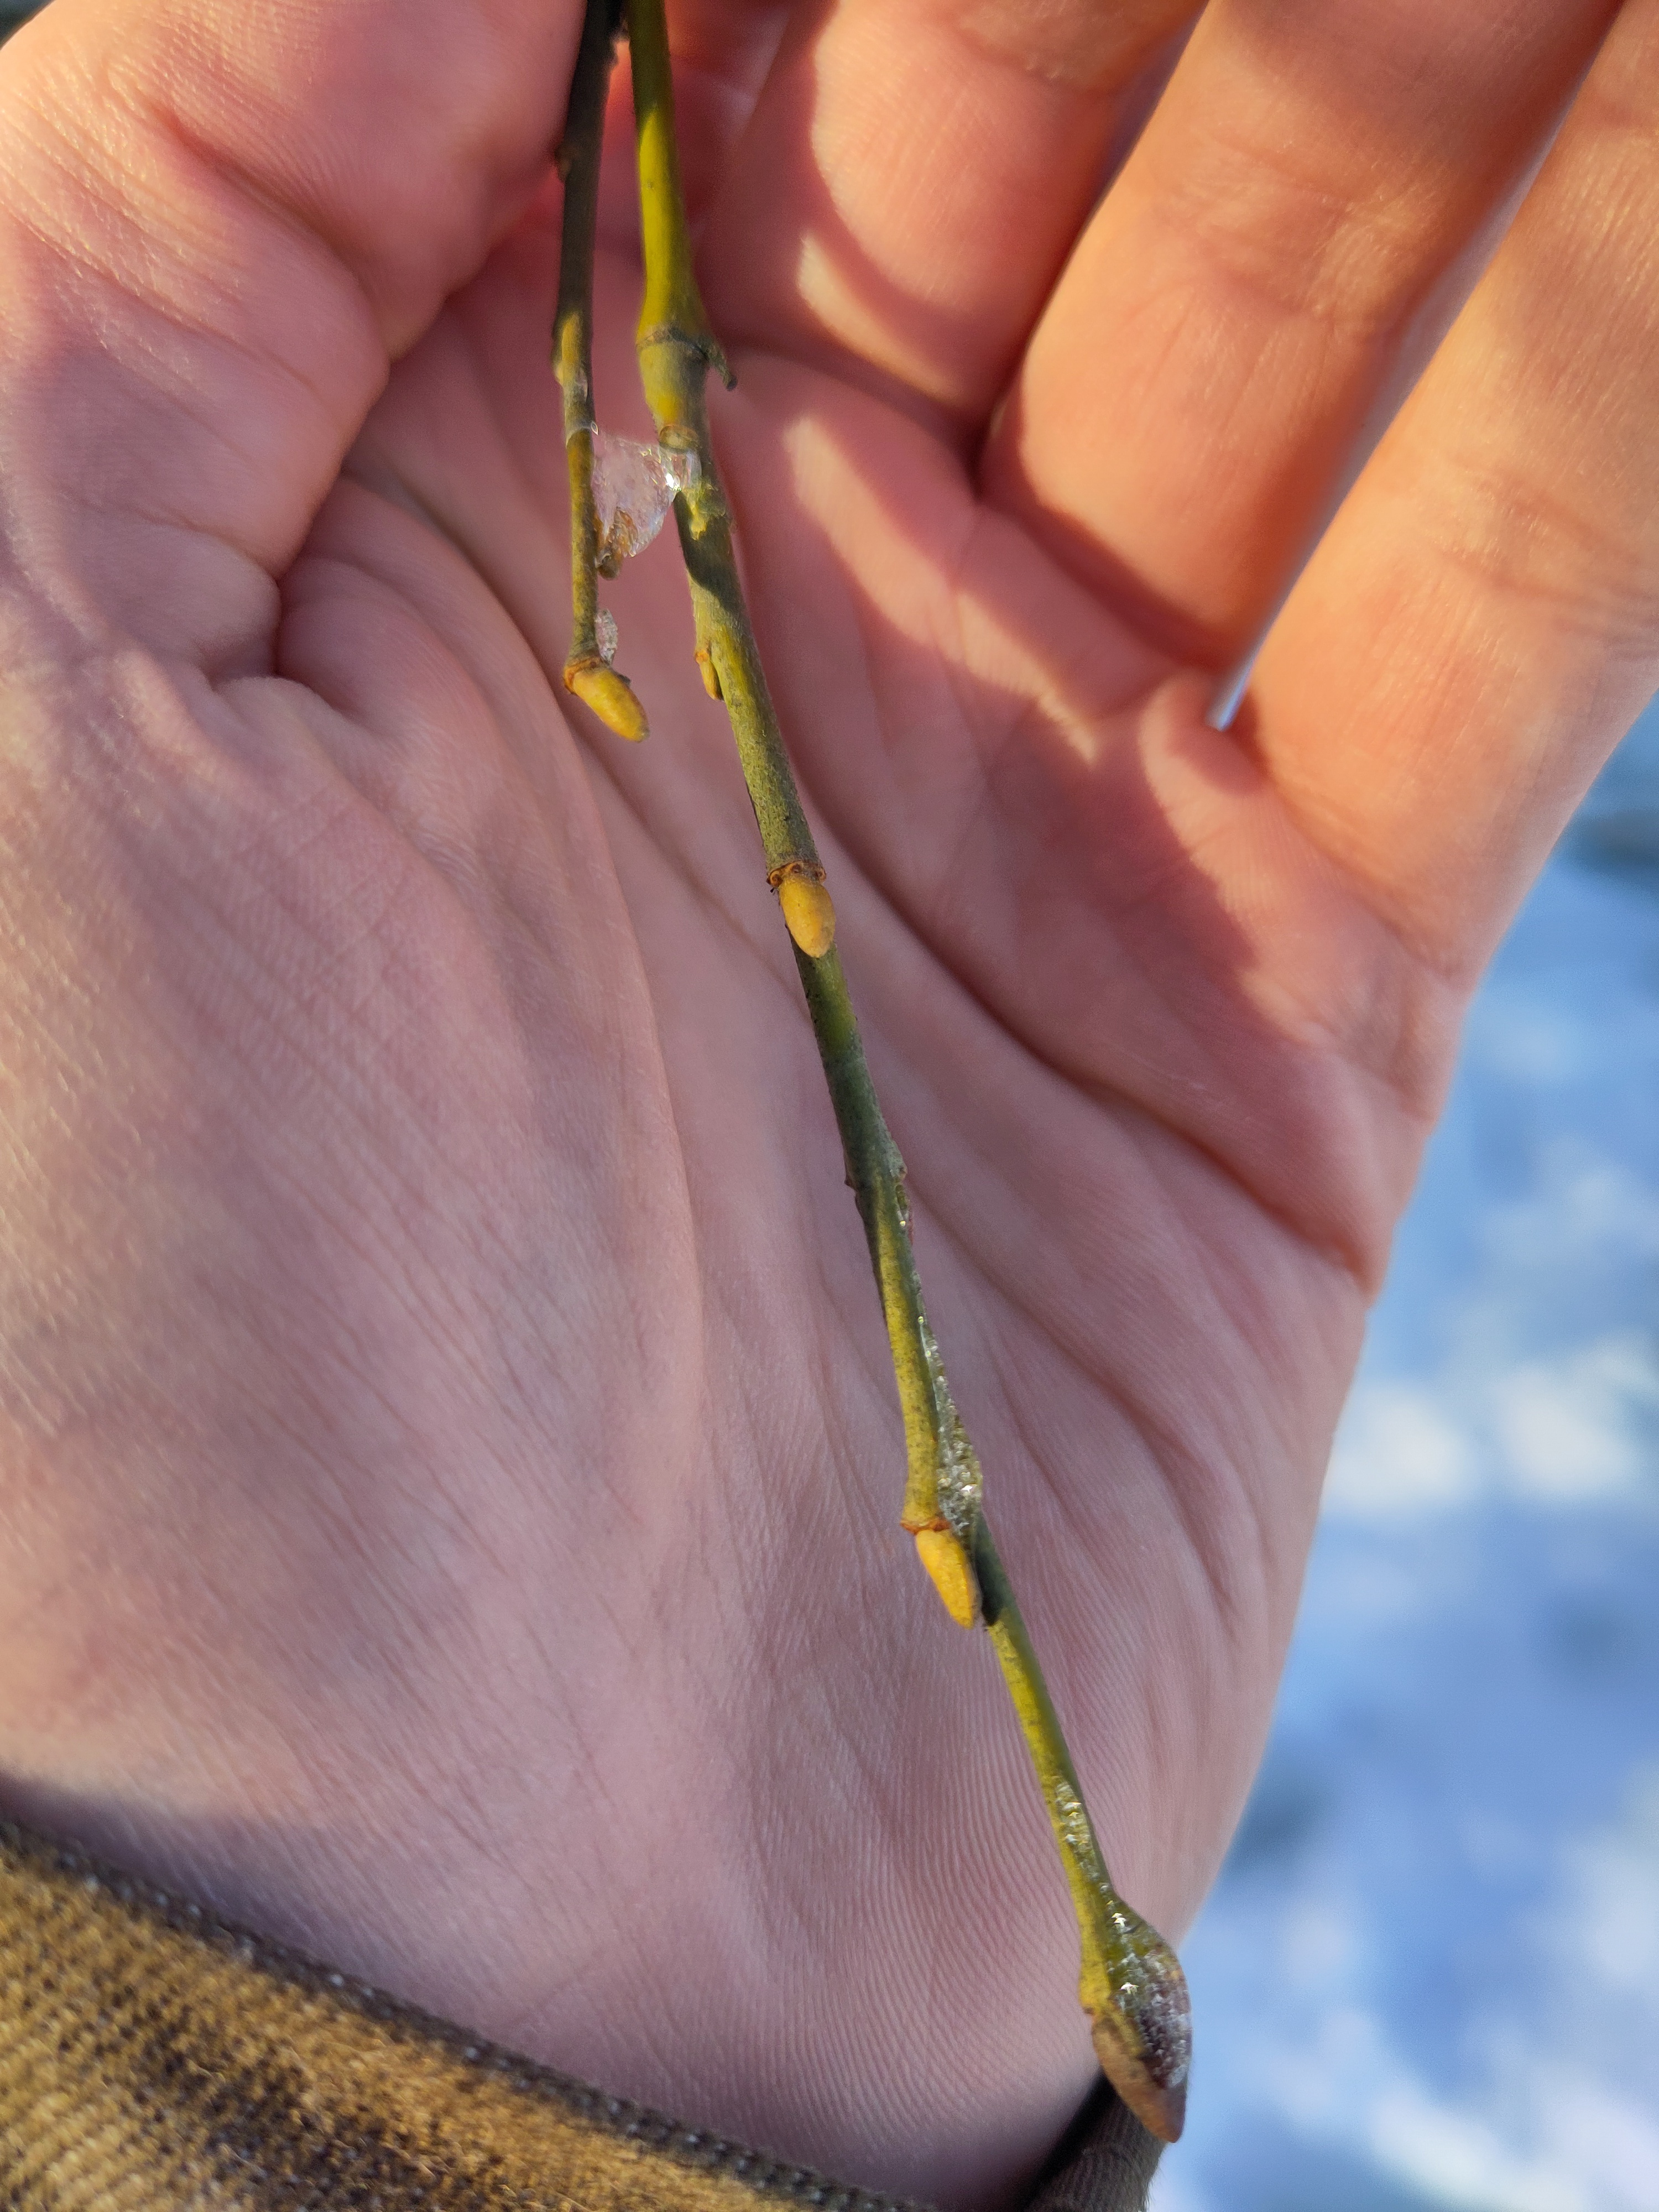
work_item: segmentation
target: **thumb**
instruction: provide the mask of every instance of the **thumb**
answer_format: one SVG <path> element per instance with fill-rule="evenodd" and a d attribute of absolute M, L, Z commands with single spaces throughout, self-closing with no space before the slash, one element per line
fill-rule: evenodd
<path fill-rule="evenodd" d="M 112 623 L 156 649 L 246 665 L 268 641 L 276 617 L 273 580 L 289 563 L 389 369 L 545 182 L 579 30 L 578 0 L 57 0 L 0 55 L 0 554 L 12 581 L 92 635 Z"/>

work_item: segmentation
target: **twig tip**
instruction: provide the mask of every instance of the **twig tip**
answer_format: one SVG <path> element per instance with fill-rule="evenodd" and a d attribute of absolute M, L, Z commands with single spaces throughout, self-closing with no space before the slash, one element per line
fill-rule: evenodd
<path fill-rule="evenodd" d="M 1185 1976 L 1172 1948 L 1143 1921 L 1139 1927 L 1133 1965 L 1111 1990 L 1109 2001 L 1091 2010 L 1091 2038 L 1103 2072 L 1140 2123 L 1166 2143 L 1178 2140 L 1183 2128 L 1191 2050 L 1190 2002 Z"/>

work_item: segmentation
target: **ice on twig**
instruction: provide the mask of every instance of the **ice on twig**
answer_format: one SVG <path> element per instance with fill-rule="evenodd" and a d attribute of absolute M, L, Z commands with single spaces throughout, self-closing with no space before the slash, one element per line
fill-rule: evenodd
<path fill-rule="evenodd" d="M 607 610 L 599 610 L 595 621 L 595 634 L 597 647 L 602 659 L 607 665 L 614 662 L 618 643 L 617 626 L 614 616 Z"/>
<path fill-rule="evenodd" d="M 695 484 L 700 473 L 697 454 L 643 443 L 599 431 L 593 435 L 592 485 L 600 540 L 599 566 L 603 573 L 615 574 L 623 560 L 638 553 L 656 537 L 676 495 Z"/>

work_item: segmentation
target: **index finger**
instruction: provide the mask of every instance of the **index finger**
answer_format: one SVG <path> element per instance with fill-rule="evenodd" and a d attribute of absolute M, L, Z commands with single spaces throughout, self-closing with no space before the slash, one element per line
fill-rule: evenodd
<path fill-rule="evenodd" d="M 271 623 L 270 579 L 287 567 L 397 355 L 481 261 L 547 176 L 581 11 L 574 0 L 290 0 L 258 11 L 222 0 L 58 0 L 6 47 L 0 73 L 0 387 L 6 416 L 7 489 L 32 560 L 50 559 L 52 591 L 72 587 L 148 641 L 217 658 L 247 655 Z"/>

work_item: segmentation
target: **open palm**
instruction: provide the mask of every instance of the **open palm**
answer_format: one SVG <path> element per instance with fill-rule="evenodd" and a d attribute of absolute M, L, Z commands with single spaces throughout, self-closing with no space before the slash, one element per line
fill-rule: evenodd
<path fill-rule="evenodd" d="M 864 2180 L 963 2203 L 995 2198 L 1042 2153 L 1089 2077 L 1068 1912 L 988 1650 L 945 1622 L 896 1525 L 902 1452 L 885 1346 L 813 1048 L 720 708 L 702 696 L 672 545 L 633 563 L 610 597 L 654 738 L 624 749 L 567 698 L 563 461 L 546 352 L 558 219 L 547 162 L 574 46 L 572 0 L 58 0 L 0 71 L 0 442 L 6 489 L 4 1515 L 0 1744 L 11 1804 L 568 2069 Z M 1654 524 L 1656 7 L 1214 0 L 1111 196 L 1094 199 L 1188 6 L 687 0 L 674 20 L 706 294 L 741 381 L 715 416 L 763 650 L 837 898 L 842 951 L 915 1200 L 920 1263 L 989 1496 L 1121 1887 L 1177 1934 L 1212 1875 L 1260 1750 L 1331 1429 L 1473 975 L 1582 783 L 1652 683 Z M 1607 39 L 1523 215 L 1279 620 L 1235 730 L 1205 725 L 1214 678 L 1260 629 L 1331 502 L 1370 410 Z M 637 281 L 621 117 L 601 221 L 599 419 L 643 435 L 629 352 Z"/>

